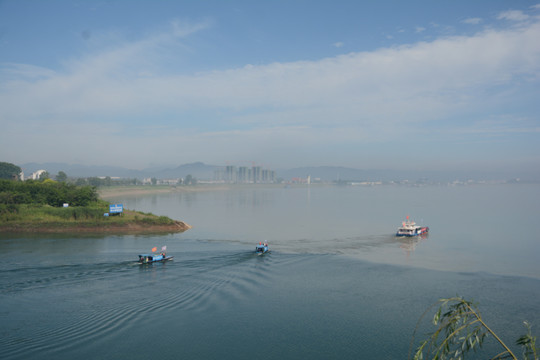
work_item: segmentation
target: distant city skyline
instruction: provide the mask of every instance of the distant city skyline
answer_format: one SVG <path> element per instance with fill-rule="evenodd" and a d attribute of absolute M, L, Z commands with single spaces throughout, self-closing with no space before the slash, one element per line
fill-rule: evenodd
<path fill-rule="evenodd" d="M 540 183 L 540 176 L 535 168 L 521 172 L 518 177 L 503 170 L 488 172 L 480 170 L 463 170 L 455 171 L 433 170 L 421 170 L 363 169 L 335 166 L 321 166 L 271 169 L 255 165 L 251 166 L 219 165 L 196 162 L 172 167 L 155 167 L 138 170 L 112 166 L 88 166 L 77 164 L 55 163 L 36 163 L 16 164 L 22 168 L 25 179 L 32 178 L 32 174 L 39 176 L 38 171 L 47 171 L 48 175 L 54 179 L 61 171 L 71 178 L 108 178 L 120 180 L 133 179 L 144 179 L 148 184 L 151 179 L 160 179 L 160 183 L 175 184 L 181 179 L 189 175 L 199 180 L 233 183 L 267 183 L 285 181 L 307 182 L 309 177 L 314 182 L 323 182 L 345 181 L 374 183 L 379 182 L 412 183 L 432 184 L 437 183 L 476 183 L 481 182 L 496 183 Z"/>
<path fill-rule="evenodd" d="M 509 176 L 540 171 L 540 145 L 540 1 L 510 1 L 494 0 L 435 2 L 425 0 L 361 2 L 353 1 L 285 1 L 257 2 L 208 0 L 155 2 L 141 0 L 92 2 L 9 0 L 0 2 L 0 160 L 16 164 L 54 162 L 74 164 L 120 166 L 128 169 L 173 166 L 199 161 L 209 164 L 259 165 L 271 169 L 332 165 L 360 169 L 374 169 L 506 172 Z"/>

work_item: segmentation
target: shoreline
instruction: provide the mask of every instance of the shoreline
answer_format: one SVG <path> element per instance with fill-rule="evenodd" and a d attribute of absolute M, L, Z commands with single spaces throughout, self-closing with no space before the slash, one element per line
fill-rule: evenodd
<path fill-rule="evenodd" d="M 228 191 L 237 189 L 268 188 L 298 188 L 319 187 L 330 186 L 327 184 L 312 184 L 310 185 L 304 184 L 227 184 L 200 184 L 187 186 L 155 185 L 130 185 L 103 187 L 97 188 L 98 195 L 103 199 L 108 199 L 119 196 L 128 196 L 151 195 L 173 193 L 192 193 L 214 191 Z"/>
<path fill-rule="evenodd" d="M 101 199 L 106 199 L 119 196 L 130 196 L 149 195 L 173 193 L 189 193 L 211 191 L 226 191 L 231 189 L 231 187 L 223 184 L 217 185 L 208 185 L 186 186 L 173 186 L 161 185 L 157 186 L 145 185 L 121 186 L 101 187 L 96 190 Z"/>
<path fill-rule="evenodd" d="M 192 228 L 192 226 L 182 221 L 173 219 L 163 216 L 159 216 L 126 209 L 122 216 L 105 217 L 75 220 L 65 220 L 60 217 L 55 217 L 48 220 L 33 218 L 24 218 L 20 220 L 9 222 L 0 223 L 0 233 L 90 233 L 97 234 L 101 233 L 106 234 L 131 234 L 138 233 L 142 234 L 153 233 L 176 233 L 183 232 Z"/>
<path fill-rule="evenodd" d="M 0 224 L 0 233 L 77 233 L 102 234 L 167 233 L 174 233 L 183 232 L 193 227 L 183 221 L 171 219 L 166 223 L 159 223 L 159 216 L 144 213 L 132 210 L 125 209 L 124 214 L 129 216 L 120 222 L 111 218 L 87 221 L 82 219 L 77 221 L 70 220 L 65 221 L 60 218 L 56 218 L 49 220 L 37 219 L 17 221 Z M 228 191 L 238 189 L 250 189 L 257 187 L 284 188 L 283 184 L 198 184 L 191 186 L 148 185 L 133 185 L 102 187 L 96 189 L 99 199 L 108 202 L 113 202 L 120 197 L 130 197 L 177 193 L 191 193 L 221 191 Z M 303 183 L 291 187 L 306 187 Z"/>
<path fill-rule="evenodd" d="M 0 228 L 0 233 L 66 233 L 119 234 L 137 234 L 160 233 L 176 233 L 183 232 L 191 228 L 191 226 L 181 221 L 175 220 L 173 224 L 169 224 L 165 225 L 132 223 L 118 224 L 100 224 L 99 226 L 87 224 L 75 224 L 71 225 L 43 223 L 39 224 L 22 224 L 11 226 L 7 226 Z"/>

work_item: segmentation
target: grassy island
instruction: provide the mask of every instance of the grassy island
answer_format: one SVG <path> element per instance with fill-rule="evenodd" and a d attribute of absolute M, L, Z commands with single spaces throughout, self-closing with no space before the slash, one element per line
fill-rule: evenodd
<path fill-rule="evenodd" d="M 96 188 L 91 186 L 80 186 L 48 179 L 44 181 L 36 181 L 30 180 L 24 181 L 0 180 L 0 232 L 99 232 L 130 233 L 153 232 L 183 232 L 191 227 L 183 222 L 163 216 L 127 210 L 116 216 L 105 216 L 109 210 L 109 202 L 99 199 Z"/>

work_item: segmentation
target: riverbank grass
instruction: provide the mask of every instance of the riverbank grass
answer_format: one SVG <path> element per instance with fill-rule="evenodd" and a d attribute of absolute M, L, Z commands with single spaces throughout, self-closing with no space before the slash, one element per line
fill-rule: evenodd
<path fill-rule="evenodd" d="M 99 199 L 96 187 L 86 186 L 77 186 L 73 184 L 62 182 L 58 182 L 48 179 L 41 181 L 28 180 L 24 182 L 0 179 L 0 231 L 7 232 L 98 232 L 179 232 L 187 230 L 190 226 L 180 221 L 176 221 L 164 216 L 157 216 L 153 214 L 126 210 L 119 214 L 109 214 L 109 202 Z"/>
<path fill-rule="evenodd" d="M 9 212 L 2 212 L 0 215 L 0 229 L 16 231 L 52 231 L 92 229 L 106 231 L 112 229 L 145 228 L 149 229 L 156 228 L 177 228 L 182 223 L 169 218 L 165 216 L 158 216 L 151 213 L 147 213 L 125 210 L 121 215 L 111 216 L 105 216 L 109 209 L 107 202 L 101 202 L 92 206 L 70 207 L 62 208 L 45 205 L 39 206 L 22 204 L 17 206 Z"/>

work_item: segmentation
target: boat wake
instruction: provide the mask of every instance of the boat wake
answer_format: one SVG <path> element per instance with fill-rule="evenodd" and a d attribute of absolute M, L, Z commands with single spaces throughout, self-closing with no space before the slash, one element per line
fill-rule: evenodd
<path fill-rule="evenodd" d="M 5 353 L 9 354 L 9 359 L 30 358 L 29 354 L 38 354 L 42 357 L 61 359 L 63 352 L 79 352 L 94 349 L 101 341 L 115 339 L 119 341 L 129 336 L 136 328 L 153 326 L 170 320 L 171 314 L 201 314 L 218 311 L 253 296 L 267 275 L 275 260 L 270 257 L 255 258 L 251 252 L 233 252 L 220 254 L 194 253 L 176 255 L 174 261 L 135 267 L 133 261 L 125 261 L 118 263 L 99 263 L 75 265 L 47 265 L 28 267 L 21 267 L 7 271 L 0 281 L 0 291 L 4 305 L 11 311 L 0 313 L 0 319 L 5 326 L 0 345 Z M 47 321 L 42 321 L 41 306 L 42 301 L 47 301 Z"/>

